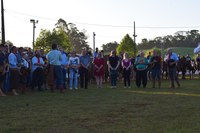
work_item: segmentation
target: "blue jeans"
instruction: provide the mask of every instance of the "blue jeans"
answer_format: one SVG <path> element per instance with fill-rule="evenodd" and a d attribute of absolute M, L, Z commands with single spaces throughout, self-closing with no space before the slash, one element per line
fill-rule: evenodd
<path fill-rule="evenodd" d="M 63 74 L 61 66 L 57 65 L 55 65 L 53 66 L 54 76 L 56 80 L 57 85 L 59 86 L 63 86 Z"/>
<path fill-rule="evenodd" d="M 117 70 L 110 70 L 110 76 L 111 80 L 110 78 L 111 82 L 111 86 L 116 86 L 117 82 Z"/>
<path fill-rule="evenodd" d="M 156 79 L 156 77 L 159 81 L 161 78 L 161 69 L 152 69 L 151 71 L 152 73 L 151 74 L 153 79 Z"/>
<path fill-rule="evenodd" d="M 64 89 L 66 89 L 66 69 L 64 68 L 62 68 L 63 77 L 63 81 Z"/>
<path fill-rule="evenodd" d="M 73 80 L 74 82 L 74 87 L 77 88 L 78 88 L 78 70 L 77 69 L 75 70 L 70 68 L 69 74 L 70 72 L 69 76 L 70 80 L 70 89 L 71 89 L 73 85 Z"/>

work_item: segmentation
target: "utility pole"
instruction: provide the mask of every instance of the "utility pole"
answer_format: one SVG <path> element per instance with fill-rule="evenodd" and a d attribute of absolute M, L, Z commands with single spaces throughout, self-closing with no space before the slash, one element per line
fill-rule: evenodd
<path fill-rule="evenodd" d="M 134 38 L 134 43 L 136 45 L 136 37 L 137 37 L 136 32 L 135 32 L 135 20 L 133 24 L 133 38 Z M 136 50 L 134 51 L 134 56 L 136 56 Z M 136 49 L 136 48 L 135 48 Z"/>
<path fill-rule="evenodd" d="M 93 54 L 95 51 L 95 36 L 96 36 L 95 32 L 93 32 Z"/>
<path fill-rule="evenodd" d="M 38 24 L 38 20 L 30 19 L 30 22 L 33 23 L 33 42 L 32 43 L 33 51 L 34 53 L 34 49 L 35 37 L 35 30 L 36 26 L 35 26 L 37 22 Z"/>
<path fill-rule="evenodd" d="M 5 30 L 4 17 L 4 7 L 3 0 L 1 0 L 1 18 L 2 26 L 1 24 L 2 28 L 2 32 L 1 30 L 2 36 L 2 44 L 5 44 Z"/>

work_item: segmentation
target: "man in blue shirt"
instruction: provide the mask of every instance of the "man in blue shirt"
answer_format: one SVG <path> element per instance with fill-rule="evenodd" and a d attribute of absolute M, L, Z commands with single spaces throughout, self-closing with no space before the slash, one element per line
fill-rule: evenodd
<path fill-rule="evenodd" d="M 58 49 L 57 43 L 52 43 L 52 50 L 48 53 L 46 57 L 47 57 L 48 62 L 50 66 L 50 71 L 49 69 L 50 73 L 49 71 L 50 74 L 49 79 L 50 77 L 49 84 L 51 87 L 51 91 L 53 92 L 54 90 L 55 85 L 56 87 L 55 82 L 55 78 L 57 82 L 57 84 L 59 87 L 61 93 L 65 92 L 64 91 L 63 82 L 63 75 L 61 67 L 62 55 L 60 51 Z"/>
<path fill-rule="evenodd" d="M 80 58 L 80 78 L 81 88 L 87 89 L 88 85 L 88 70 L 90 63 L 90 58 L 87 54 L 86 56 L 86 52 L 84 49 L 82 52 L 82 56 Z"/>
<path fill-rule="evenodd" d="M 66 89 L 66 77 L 68 66 L 68 61 L 69 63 L 68 59 L 69 60 L 65 52 L 64 53 L 64 49 L 60 47 L 60 49 L 59 49 L 61 53 L 62 57 L 61 65 L 63 76 L 63 81 L 64 89 Z"/>
<path fill-rule="evenodd" d="M 168 66 L 169 76 L 171 84 L 170 86 L 171 88 L 175 88 L 174 81 L 175 80 L 177 84 L 178 87 L 180 87 L 180 82 L 179 84 L 178 78 L 176 72 L 176 65 L 179 60 L 179 59 L 176 53 L 172 52 L 172 49 L 169 48 L 167 51 L 167 62 Z"/>
<path fill-rule="evenodd" d="M 12 92 L 14 95 L 18 95 L 19 94 L 15 91 L 18 89 L 19 89 L 19 81 L 20 75 L 19 77 L 20 64 L 18 64 L 17 58 L 16 54 L 18 49 L 14 46 L 11 48 L 11 52 L 8 57 L 9 66 L 10 74 L 10 88 Z"/>

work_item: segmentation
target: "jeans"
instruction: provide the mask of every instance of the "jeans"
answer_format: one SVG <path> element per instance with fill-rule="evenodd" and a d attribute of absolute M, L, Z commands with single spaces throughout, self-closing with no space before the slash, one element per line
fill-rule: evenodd
<path fill-rule="evenodd" d="M 73 85 L 73 80 L 74 82 L 74 87 L 77 88 L 78 88 L 78 70 L 75 70 L 70 68 L 70 72 L 69 70 L 70 74 L 69 73 L 70 82 L 70 89 L 71 89 Z"/>
<path fill-rule="evenodd" d="M 62 68 L 62 72 L 63 76 L 62 74 L 63 78 L 63 84 L 65 90 L 66 88 L 66 69 L 64 68 Z"/>
<path fill-rule="evenodd" d="M 88 85 L 88 69 L 81 67 L 80 70 L 80 80 L 81 88 L 83 88 L 87 89 Z"/>
<path fill-rule="evenodd" d="M 63 81 L 64 83 L 63 78 L 63 74 L 61 66 L 57 65 L 52 66 L 55 68 L 53 68 L 54 74 L 54 76 L 56 80 L 57 85 L 59 86 L 63 86 Z"/>
<path fill-rule="evenodd" d="M 159 81 L 161 78 L 161 69 L 157 68 L 159 69 L 152 69 L 151 71 L 152 73 L 151 74 L 153 79 L 156 79 L 156 77 Z"/>
<path fill-rule="evenodd" d="M 131 69 L 129 68 L 128 70 L 124 69 L 123 70 L 124 86 L 126 87 L 127 86 L 127 82 L 129 87 L 130 87 L 130 79 Z"/>
<path fill-rule="evenodd" d="M 111 80 L 110 78 L 111 82 L 111 86 L 116 86 L 117 78 L 117 70 L 110 70 L 110 76 Z"/>

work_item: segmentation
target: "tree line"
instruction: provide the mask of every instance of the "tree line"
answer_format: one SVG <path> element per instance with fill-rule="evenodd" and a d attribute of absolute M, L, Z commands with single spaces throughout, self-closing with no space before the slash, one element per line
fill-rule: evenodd
<path fill-rule="evenodd" d="M 139 43 L 136 45 L 131 37 L 127 33 L 122 39 L 120 43 L 116 42 L 117 41 L 111 42 L 106 43 L 108 44 L 102 44 L 101 48 L 104 52 L 106 54 L 113 50 L 116 50 L 118 55 L 124 52 L 128 53 L 130 56 L 135 55 L 136 55 L 137 51 L 155 48 L 161 48 L 161 44 L 165 50 L 166 49 L 170 47 L 192 47 L 192 48 L 196 47 L 198 42 L 200 42 L 200 35 L 199 30 L 191 30 L 189 31 L 178 31 L 173 35 L 169 35 L 161 37 L 157 37 L 149 40 L 145 38 Z M 56 41 L 66 52 L 75 51 L 80 54 L 83 48 L 91 49 L 89 45 L 88 44 L 87 39 L 86 30 L 84 30 L 80 31 L 75 24 L 71 23 L 67 23 L 65 20 L 60 18 L 55 25 L 55 26 L 56 27 L 51 30 L 43 29 L 42 28 L 39 34 L 39 37 L 37 37 L 36 42 L 34 46 L 35 49 L 44 49 L 47 53 L 51 48 L 51 42 Z M 7 44 L 12 45 L 12 42 L 8 41 L 7 40 Z"/>
<path fill-rule="evenodd" d="M 137 45 L 137 49 L 139 50 L 146 49 L 151 49 L 155 47 L 160 48 L 162 44 L 165 50 L 166 49 L 170 47 L 192 47 L 192 48 L 196 47 L 198 42 L 200 42 L 200 35 L 199 30 L 192 30 L 188 31 L 178 31 L 173 35 L 169 35 L 162 37 L 158 37 L 149 40 L 145 38 Z"/>

